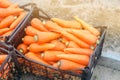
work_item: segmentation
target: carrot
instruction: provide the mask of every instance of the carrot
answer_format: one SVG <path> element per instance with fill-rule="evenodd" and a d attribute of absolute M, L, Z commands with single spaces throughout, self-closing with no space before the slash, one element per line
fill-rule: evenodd
<path fill-rule="evenodd" d="M 63 30 L 60 26 L 55 23 L 51 21 L 47 21 L 44 25 L 49 31 L 53 31 L 58 32 L 63 31 Z"/>
<path fill-rule="evenodd" d="M 82 20 L 80 19 L 76 16 L 74 16 L 74 19 L 80 23 L 84 29 L 86 29 L 96 36 L 99 36 L 100 34 L 100 32 L 96 29 Z"/>
<path fill-rule="evenodd" d="M 62 70 L 72 70 L 80 68 L 84 69 L 85 67 L 85 66 L 71 61 L 62 59 L 63 60 L 58 61 L 57 63 L 53 64 L 53 67 L 58 68 Z"/>
<path fill-rule="evenodd" d="M 63 43 L 58 40 L 54 40 L 50 42 L 55 45 L 54 49 L 51 50 L 54 50 L 63 51 L 65 49 L 63 48 L 67 48 L 66 47 Z"/>
<path fill-rule="evenodd" d="M 49 65 L 49 64 L 40 58 L 34 53 L 33 52 L 29 52 L 25 54 L 26 57 L 32 60 L 39 62 L 43 64 Z"/>
<path fill-rule="evenodd" d="M 66 42 L 67 49 L 68 48 L 80 48 L 79 45 L 78 46 L 75 42 L 71 41 L 70 41 Z"/>
<path fill-rule="evenodd" d="M 0 18 L 0 23 L 3 19 L 5 18 Z"/>
<path fill-rule="evenodd" d="M 18 6 L 18 4 L 16 3 L 11 4 L 8 8 L 8 9 L 11 8 L 17 8 Z"/>
<path fill-rule="evenodd" d="M 39 30 L 34 28 L 35 27 L 30 26 L 26 26 L 28 27 L 25 29 L 26 34 L 30 36 L 33 36 L 39 33 L 40 31 Z"/>
<path fill-rule="evenodd" d="M 81 24 L 77 23 L 79 22 L 73 21 L 69 21 L 57 18 L 51 18 L 52 22 L 53 21 L 62 27 L 68 28 L 81 29 L 81 27 L 82 29 Z"/>
<path fill-rule="evenodd" d="M 6 0 L 0 0 L 0 6 L 1 8 L 5 8 L 9 7 L 12 3 L 10 1 Z"/>
<path fill-rule="evenodd" d="M 51 49 L 52 49 L 56 46 L 53 44 L 49 43 L 41 44 L 33 43 L 29 46 L 29 50 L 32 52 L 39 52 Z"/>
<path fill-rule="evenodd" d="M 37 18 L 33 18 L 31 22 L 31 25 L 35 28 L 41 31 L 48 31 L 43 25 L 41 21 Z"/>
<path fill-rule="evenodd" d="M 14 30 L 10 30 L 8 31 L 1 36 L 9 36 L 13 31 Z"/>
<path fill-rule="evenodd" d="M 10 26 L 15 20 L 16 18 L 13 16 L 9 16 L 5 18 L 0 22 L 0 30 L 2 28 L 6 28 Z"/>
<path fill-rule="evenodd" d="M 24 36 L 24 38 L 22 40 L 24 44 L 29 45 L 33 43 L 35 43 L 34 37 L 32 36 L 26 36 L 28 35 Z"/>
<path fill-rule="evenodd" d="M 79 29 L 81 30 L 77 29 L 65 28 L 63 28 L 65 31 L 70 32 L 73 30 L 76 30 L 82 32 L 86 34 L 91 34 L 91 32 L 87 30 Z"/>
<path fill-rule="evenodd" d="M 1 55 L 0 56 L 0 64 L 2 64 L 7 57 L 7 55 L 3 54 Z"/>
<path fill-rule="evenodd" d="M 22 43 L 18 45 L 17 50 L 24 54 L 27 52 L 27 45 L 23 43 Z"/>
<path fill-rule="evenodd" d="M 14 29 L 23 19 L 26 15 L 25 11 L 24 13 L 23 11 L 16 20 L 10 25 L 10 29 Z"/>
<path fill-rule="evenodd" d="M 63 36 L 59 37 L 61 38 L 58 38 L 58 40 L 66 45 L 67 41 L 68 42 L 70 41 Z"/>
<path fill-rule="evenodd" d="M 56 63 L 54 62 L 50 61 L 52 62 L 48 61 L 48 63 L 52 65 Z"/>
<path fill-rule="evenodd" d="M 79 30 L 82 32 L 87 34 L 91 34 L 91 32 L 87 30 Z"/>
<path fill-rule="evenodd" d="M 9 28 L 2 28 L 4 29 L 0 29 L 0 35 L 2 35 L 10 30 Z"/>
<path fill-rule="evenodd" d="M 18 15 L 23 11 L 25 10 L 19 8 L 15 8 L 3 9 L 0 8 L 0 17 L 4 17 L 12 15 Z"/>
<path fill-rule="evenodd" d="M 46 61 L 56 61 L 60 60 L 60 58 L 56 56 L 59 54 L 66 54 L 64 52 L 60 51 L 45 51 L 41 54 L 41 58 Z"/>
<path fill-rule="evenodd" d="M 34 40 L 38 43 L 40 44 L 44 43 L 49 42 L 60 37 L 61 35 L 57 33 L 51 32 L 40 32 L 34 36 Z"/>
<path fill-rule="evenodd" d="M 64 52 L 67 53 L 78 54 L 82 55 L 86 55 L 90 56 L 93 52 L 93 50 L 91 49 L 78 48 L 68 48 L 64 49 Z"/>
<path fill-rule="evenodd" d="M 90 45 L 89 45 L 81 40 L 75 36 L 67 32 L 63 31 L 61 31 L 61 34 L 70 40 L 73 41 L 81 47 L 84 48 L 90 48 Z"/>
<path fill-rule="evenodd" d="M 73 54 L 58 54 L 57 57 L 61 59 L 69 60 L 80 64 L 87 66 L 89 62 L 89 57 L 85 55 Z"/>
<path fill-rule="evenodd" d="M 10 66 L 9 68 L 8 63 L 7 63 L 3 66 L 3 70 L 1 70 L 0 75 L 1 78 L 4 79 L 7 77 L 10 70 Z"/>
<path fill-rule="evenodd" d="M 81 40 L 85 42 L 90 45 L 94 45 L 96 42 L 98 38 L 96 36 L 92 34 L 87 34 L 79 30 L 73 30 L 69 31 L 69 32 L 77 37 Z"/>

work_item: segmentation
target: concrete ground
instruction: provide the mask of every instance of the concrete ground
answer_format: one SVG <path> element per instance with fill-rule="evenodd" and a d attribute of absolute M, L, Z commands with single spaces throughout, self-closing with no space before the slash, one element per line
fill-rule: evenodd
<path fill-rule="evenodd" d="M 67 19 L 72 19 L 72 16 L 76 15 L 90 24 L 94 26 L 108 26 L 107 33 L 105 39 L 105 41 L 102 53 L 102 59 L 100 59 L 100 60 L 94 71 L 94 73 L 91 80 L 119 80 L 120 78 L 120 67 L 117 65 L 120 65 L 120 45 L 119 41 L 120 39 L 120 19 L 120 4 L 119 6 L 120 0 L 10 0 L 12 1 L 20 4 L 21 5 L 31 2 L 32 2 L 36 3 L 38 7 L 42 9 L 46 12 L 52 17 L 57 17 Z"/>
<path fill-rule="evenodd" d="M 97 65 L 95 69 L 94 70 L 91 80 L 119 80 L 120 78 L 120 71 L 119 71 L 115 69 L 110 68 L 98 65 Z"/>

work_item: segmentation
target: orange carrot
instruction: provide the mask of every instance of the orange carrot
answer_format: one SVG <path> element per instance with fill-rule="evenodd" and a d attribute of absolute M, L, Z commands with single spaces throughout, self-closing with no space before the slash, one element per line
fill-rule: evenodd
<path fill-rule="evenodd" d="M 23 40 L 22 38 L 24 44 L 29 45 L 33 43 L 35 43 L 34 37 L 32 36 L 26 36 L 28 35 L 24 36 Z"/>
<path fill-rule="evenodd" d="M 23 11 L 16 20 L 10 25 L 10 29 L 14 29 L 23 19 L 26 15 L 25 11 L 24 13 Z"/>
<path fill-rule="evenodd" d="M 66 45 L 66 44 L 69 40 L 64 37 L 64 36 L 60 36 L 62 37 L 58 38 L 58 40 Z"/>
<path fill-rule="evenodd" d="M 3 70 L 0 71 L 0 76 L 3 80 L 4 79 L 7 77 L 10 70 L 10 66 L 9 68 L 8 63 L 7 63 L 3 66 Z M 3 71 L 4 69 L 4 73 Z M 3 76 L 3 74 L 4 74 L 4 75 Z"/>
<path fill-rule="evenodd" d="M 9 16 L 5 18 L 0 22 L 0 30 L 2 28 L 6 28 L 10 26 L 14 21 L 16 18 L 13 16 Z"/>
<path fill-rule="evenodd" d="M 49 64 L 40 58 L 34 53 L 33 52 L 29 52 L 25 54 L 26 57 L 32 60 L 39 62 L 43 64 L 49 65 Z"/>
<path fill-rule="evenodd" d="M 84 48 L 90 48 L 90 45 L 89 45 L 81 40 L 75 36 L 67 32 L 63 31 L 61 31 L 61 34 L 70 40 L 73 41 L 81 47 Z"/>
<path fill-rule="evenodd" d="M 57 18 L 51 18 L 52 22 L 53 21 L 62 27 L 68 28 L 81 29 L 81 27 L 82 29 L 81 24 L 77 23 L 79 22 L 73 21 L 69 21 Z"/>
<path fill-rule="evenodd" d="M 46 61 L 56 61 L 60 60 L 60 58 L 56 56 L 59 54 L 66 54 L 64 52 L 60 51 L 45 51 L 41 54 L 41 58 Z"/>
<path fill-rule="evenodd" d="M 100 34 L 100 32 L 96 29 L 82 20 L 80 19 L 76 16 L 73 18 L 80 23 L 84 29 L 86 29 L 96 36 L 99 36 Z"/>
<path fill-rule="evenodd" d="M 61 35 L 57 33 L 51 32 L 40 32 L 34 36 L 34 40 L 38 43 L 40 44 L 43 43 L 49 42 L 60 37 Z"/>
<path fill-rule="evenodd" d="M 1 36 L 9 36 L 13 31 L 14 30 L 10 30 L 8 31 Z"/>
<path fill-rule="evenodd" d="M 6 0 L 0 0 L 0 8 L 5 8 L 9 7 L 12 3 L 10 1 Z"/>
<path fill-rule="evenodd" d="M 9 28 L 2 28 L 4 29 L 0 29 L 0 35 L 2 35 L 10 30 Z"/>
<path fill-rule="evenodd" d="M 25 30 L 26 34 L 30 36 L 33 36 L 39 33 L 40 31 L 36 29 L 31 26 L 27 26 L 27 28 Z"/>
<path fill-rule="evenodd" d="M 79 45 L 78 46 L 75 42 L 71 41 L 70 41 L 66 42 L 67 49 L 68 48 L 80 48 Z"/>
<path fill-rule="evenodd" d="M 85 67 L 85 66 L 71 61 L 62 59 L 63 60 L 58 61 L 57 63 L 53 64 L 53 67 L 58 68 L 62 70 L 69 70 L 80 69 L 80 68 L 84 69 Z"/>
<path fill-rule="evenodd" d="M 52 62 L 48 61 L 48 63 L 52 65 L 56 63 L 54 62 L 50 61 Z"/>
<path fill-rule="evenodd" d="M 55 46 L 53 50 L 58 50 L 59 52 L 59 50 L 63 51 L 65 49 L 63 48 L 67 48 L 66 47 L 63 43 L 58 40 L 54 40 L 50 42 L 55 45 Z"/>
<path fill-rule="evenodd" d="M 82 32 L 87 34 L 91 34 L 91 32 L 87 30 L 79 30 Z"/>
<path fill-rule="evenodd" d="M 3 19 L 5 18 L 0 18 L 0 23 Z"/>
<path fill-rule="evenodd" d="M 65 31 L 70 32 L 73 30 L 76 30 L 87 34 L 91 34 L 91 32 L 87 30 L 79 29 L 81 30 L 75 29 L 67 28 L 63 28 Z"/>
<path fill-rule="evenodd" d="M 12 15 L 18 15 L 23 11 L 25 10 L 18 8 L 14 8 L 4 9 L 0 8 L 0 17 L 4 17 Z"/>
<path fill-rule="evenodd" d="M 11 8 L 17 8 L 18 6 L 18 4 L 16 3 L 11 4 L 8 8 L 8 9 Z"/>
<path fill-rule="evenodd" d="M 44 25 L 49 31 L 54 31 L 59 32 L 63 30 L 60 26 L 55 23 L 51 21 L 47 21 Z"/>
<path fill-rule="evenodd" d="M 98 38 L 96 36 L 92 34 L 87 34 L 79 30 L 73 30 L 69 31 L 69 32 L 77 37 L 81 40 L 85 42 L 90 45 L 94 45 L 96 42 Z"/>
<path fill-rule="evenodd" d="M 58 54 L 57 57 L 61 59 L 69 60 L 80 64 L 87 66 L 89 62 L 89 57 L 85 55 L 73 54 Z"/>
<path fill-rule="evenodd" d="M 63 52 L 68 53 L 77 54 L 86 55 L 90 56 L 93 52 L 93 50 L 91 49 L 78 48 L 67 48 L 63 50 L 65 51 Z"/>
<path fill-rule="evenodd" d="M 27 45 L 23 43 L 22 43 L 18 45 L 17 50 L 24 54 L 27 52 Z"/>
<path fill-rule="evenodd" d="M 51 49 L 52 49 L 56 46 L 53 44 L 49 43 L 41 44 L 33 43 L 29 46 L 29 50 L 32 52 L 39 52 Z"/>
<path fill-rule="evenodd" d="M 48 31 L 43 25 L 41 21 L 37 18 L 33 18 L 31 22 L 31 25 L 35 28 L 41 31 Z"/>
<path fill-rule="evenodd" d="M 7 57 L 7 55 L 3 54 L 1 55 L 0 56 L 0 64 L 2 64 Z"/>

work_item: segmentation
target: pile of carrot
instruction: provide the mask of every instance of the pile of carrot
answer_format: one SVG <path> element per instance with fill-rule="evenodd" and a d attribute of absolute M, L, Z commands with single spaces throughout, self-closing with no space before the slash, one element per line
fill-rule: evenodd
<path fill-rule="evenodd" d="M 5 0 L 0 0 L 0 36 L 9 36 L 17 26 L 20 22 L 26 15 L 26 13 L 23 8 L 22 10 L 18 5 L 18 4 L 10 2 L 11 1 Z"/>
<path fill-rule="evenodd" d="M 4 66 L 4 73 L 3 72 L 2 70 L 0 71 L 0 78 L 6 78 L 8 73 L 9 72 L 10 68 L 8 67 L 8 64 L 5 64 L 5 66 Z M 2 64 L 4 62 L 8 55 L 7 54 L 0 54 L 0 68 Z M 6 67 L 7 67 L 7 68 Z M 4 74 L 4 75 L 3 75 Z"/>
<path fill-rule="evenodd" d="M 0 66 L 2 64 L 7 57 L 9 55 L 3 54 L 1 54 L 0 57 Z"/>
<path fill-rule="evenodd" d="M 75 16 L 74 18 L 75 20 L 73 21 L 65 20 L 57 18 L 51 18 L 51 20 L 47 21 L 44 24 L 40 19 L 36 18 L 33 18 L 30 23 L 30 25 L 26 26 L 25 30 L 26 34 L 22 39 L 23 42 L 18 45 L 17 50 L 23 54 L 28 58 L 35 61 L 42 63 L 46 65 L 52 66 L 59 69 L 64 70 L 77 70 L 82 68 L 83 69 L 87 66 L 88 66 L 90 59 L 90 57 L 93 53 L 94 49 L 97 45 L 99 40 L 100 32 L 96 29 L 82 20 Z"/>

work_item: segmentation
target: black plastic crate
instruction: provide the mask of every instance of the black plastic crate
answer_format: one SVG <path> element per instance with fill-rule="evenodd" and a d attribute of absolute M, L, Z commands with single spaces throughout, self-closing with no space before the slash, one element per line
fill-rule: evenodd
<path fill-rule="evenodd" d="M 0 36 L 0 39 L 4 39 L 2 40 L 0 40 L 0 41 L 5 42 L 7 41 L 9 37 L 11 37 L 18 27 L 19 27 L 26 17 L 26 15 L 15 28 L 9 36 Z"/>
<path fill-rule="evenodd" d="M 0 66 L 0 80 L 18 80 L 19 76 L 19 74 L 20 74 L 18 69 L 18 65 L 15 65 L 19 62 L 15 62 L 18 60 L 16 60 L 17 58 L 16 54 L 15 54 L 13 46 L 11 46 L 11 42 L 9 42 L 9 39 L 13 36 L 17 29 L 19 29 L 19 28 L 24 21 L 27 16 L 29 13 L 31 9 L 35 4 L 34 3 L 30 3 L 25 5 L 19 6 L 22 8 L 27 12 L 26 16 L 25 16 L 13 31 L 9 36 L 0 36 L 0 38 L 1 39 L 1 38 L 5 40 L 4 41 L 2 40 L 0 40 L 0 48 L 0 55 L 5 54 L 7 54 L 7 58 L 5 60 Z M 27 6 L 26 5 L 31 7 L 29 8 L 30 7 L 25 7 Z"/>
<path fill-rule="evenodd" d="M 31 7 L 32 7 L 36 4 L 32 3 L 28 3 L 28 4 L 20 6 L 20 8 L 24 9 L 27 13 L 26 15 L 15 28 L 9 36 L 0 36 L 0 47 L 3 48 L 7 49 L 8 45 L 12 42 L 9 42 L 9 40 L 13 35 L 14 37 L 14 33 L 15 33 L 18 28 L 19 30 L 19 28 L 24 21 L 28 14 L 29 14 Z M 30 8 L 26 8 L 26 6 L 30 6 Z M 2 52 L 1 49 L 0 52 Z"/>
<path fill-rule="evenodd" d="M 91 77 L 95 66 L 101 54 L 102 49 L 105 35 L 106 31 L 106 27 L 104 27 L 100 26 L 102 27 L 97 27 L 100 31 L 101 33 L 100 42 L 95 49 L 93 54 L 90 57 L 90 61 L 88 66 L 84 69 L 78 69 L 84 72 L 82 74 L 78 73 L 76 73 L 73 71 L 65 71 L 57 69 L 51 66 L 45 65 L 39 62 L 32 60 L 31 60 L 27 58 L 22 54 L 19 51 L 15 50 L 15 52 L 16 52 L 18 56 L 17 61 L 20 62 L 16 64 L 19 65 L 19 71 L 22 73 L 20 74 L 19 74 L 20 76 L 27 74 L 25 75 L 29 74 L 33 75 L 37 78 L 40 78 L 38 79 L 34 79 L 35 80 L 39 80 L 39 79 L 43 80 L 81 80 L 79 79 L 84 80 L 90 80 Z M 42 20 L 49 20 L 50 18 L 49 16 L 42 11 L 36 7 L 35 6 L 31 9 L 30 13 L 27 16 L 24 21 L 21 25 L 16 31 L 14 34 L 8 41 L 10 43 L 16 48 L 18 45 L 19 44 L 22 42 L 22 38 L 24 37 L 25 33 L 24 29 L 30 24 L 31 19 L 36 17 Z M 40 13 L 39 12 L 39 11 L 43 13 L 42 14 Z M 23 78 L 22 80 L 24 80 Z"/>
<path fill-rule="evenodd" d="M 15 58 L 15 53 L 13 51 L 14 48 L 13 47 L 9 45 L 7 48 L 7 50 L 3 48 L 0 48 L 0 49 L 2 52 L 1 53 L 3 54 L 0 54 L 1 55 L 6 54 L 7 54 L 7 56 L 3 63 L 0 65 L 0 80 L 18 80 L 19 76 L 19 74 L 20 74 L 18 69 L 16 63 L 19 63 L 15 61 L 17 60 L 14 60 L 18 58 L 16 56 Z M 16 76 L 18 77 L 15 77 Z"/>
<path fill-rule="evenodd" d="M 34 17 L 39 18 L 39 17 L 43 20 L 47 19 L 46 20 L 50 19 L 50 17 L 42 10 L 37 8 L 35 4 L 31 4 L 33 5 L 28 14 L 22 23 L 18 28 L 17 30 L 16 28 L 16 30 L 13 34 L 8 40 L 7 43 L 9 43 L 15 47 L 17 47 L 18 44 L 22 42 L 22 40 L 21 40 L 25 34 L 25 31 L 24 30 L 27 26 L 28 25 L 30 24 L 30 20 Z M 39 10 L 42 14 L 40 16 L 39 14 Z M 24 5 L 26 6 L 30 5 L 28 4 L 26 5 Z M 24 7 L 24 6 L 23 6 L 23 7 Z"/>

